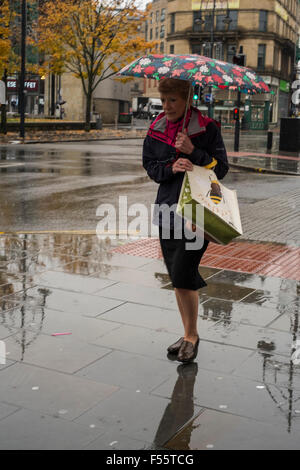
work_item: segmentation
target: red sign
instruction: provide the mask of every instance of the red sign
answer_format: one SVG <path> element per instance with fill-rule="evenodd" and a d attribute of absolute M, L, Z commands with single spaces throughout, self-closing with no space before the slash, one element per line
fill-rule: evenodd
<path fill-rule="evenodd" d="M 24 83 L 25 90 L 29 92 L 38 92 L 39 87 L 39 83 L 38 80 L 26 80 Z M 7 82 L 7 90 L 11 92 L 12 91 L 17 92 L 19 89 L 19 81 L 15 79 L 8 79 Z"/>

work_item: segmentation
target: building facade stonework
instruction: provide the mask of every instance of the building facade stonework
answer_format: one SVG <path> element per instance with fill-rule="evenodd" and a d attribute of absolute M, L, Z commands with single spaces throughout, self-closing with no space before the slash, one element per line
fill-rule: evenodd
<path fill-rule="evenodd" d="M 164 53 L 185 54 L 200 54 L 229 62 L 233 62 L 234 55 L 241 53 L 245 55 L 245 65 L 259 73 L 270 87 L 272 94 L 251 97 L 253 108 L 269 101 L 269 121 L 275 123 L 281 118 L 288 115 L 290 98 L 289 88 L 292 82 L 295 65 L 295 47 L 298 32 L 297 15 L 299 8 L 299 0 L 166 0 L 153 0 L 151 7 L 154 19 L 157 11 L 162 8 L 162 2 L 167 13 L 166 35 L 164 49 Z M 225 90 L 214 90 L 215 117 L 221 116 L 224 122 L 232 120 L 232 110 L 238 93 Z M 157 96 L 157 89 L 154 80 L 147 80 L 145 94 L 149 96 Z M 207 107 L 202 103 L 201 107 L 204 111 Z M 155 22 L 152 28 L 156 28 Z M 243 101 L 248 97 L 244 96 Z"/>

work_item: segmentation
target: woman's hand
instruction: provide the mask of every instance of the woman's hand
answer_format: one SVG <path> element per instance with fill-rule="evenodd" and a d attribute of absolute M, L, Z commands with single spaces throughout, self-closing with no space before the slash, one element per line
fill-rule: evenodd
<path fill-rule="evenodd" d="M 180 152 L 188 155 L 192 153 L 194 149 L 195 148 L 187 134 L 187 130 L 185 128 L 183 132 L 178 132 L 175 143 L 175 148 L 180 151 Z"/>
<path fill-rule="evenodd" d="M 174 174 L 178 172 L 193 171 L 193 165 L 191 161 L 185 158 L 179 158 L 173 163 L 172 168 L 172 170 Z"/>

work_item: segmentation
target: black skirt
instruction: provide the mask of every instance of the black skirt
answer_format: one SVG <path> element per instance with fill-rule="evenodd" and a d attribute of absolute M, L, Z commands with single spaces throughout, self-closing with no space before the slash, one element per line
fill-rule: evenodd
<path fill-rule="evenodd" d="M 176 239 L 173 229 L 169 232 L 171 237 L 167 238 L 163 236 L 162 228 L 160 226 L 159 235 L 160 243 L 162 252 L 167 269 L 174 288 L 179 288 L 193 290 L 197 290 L 207 285 L 198 270 L 201 259 L 208 246 L 209 241 L 204 239 L 202 248 L 193 250 L 189 249 L 186 249 L 186 243 L 196 243 L 197 239 L 195 238 L 191 240 L 187 239 L 183 233 L 180 239 Z"/>

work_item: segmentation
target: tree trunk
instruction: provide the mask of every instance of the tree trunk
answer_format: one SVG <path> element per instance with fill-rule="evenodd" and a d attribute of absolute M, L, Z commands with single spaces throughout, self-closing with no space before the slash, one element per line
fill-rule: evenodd
<path fill-rule="evenodd" d="M 91 122 L 90 124 L 91 119 L 91 115 L 92 97 L 92 93 L 91 86 L 89 85 L 86 97 L 86 108 L 85 127 L 85 131 L 88 132 L 91 130 Z"/>

